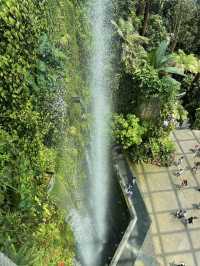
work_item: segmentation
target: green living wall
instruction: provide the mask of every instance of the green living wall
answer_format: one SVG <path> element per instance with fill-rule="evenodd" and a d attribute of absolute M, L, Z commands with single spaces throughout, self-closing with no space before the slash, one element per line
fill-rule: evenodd
<path fill-rule="evenodd" d="M 87 102 L 88 95 L 86 78 L 87 70 L 82 64 L 87 56 L 88 29 L 84 5 L 79 1 L 68 1 L 6 0 L 0 2 L 0 104 L 1 108 L 0 125 L 0 250 L 13 260 L 17 265 L 56 265 L 62 261 L 68 265 L 72 265 L 74 250 L 74 244 L 73 235 L 69 226 L 64 221 L 70 207 L 76 205 L 76 201 L 72 201 L 73 197 L 73 191 L 79 184 L 72 181 L 77 177 L 84 178 L 84 172 L 81 163 L 83 159 L 83 148 L 86 142 L 86 136 L 88 124 L 87 116 L 83 111 L 80 104 L 74 103 L 73 96 L 80 96 L 83 102 Z M 55 182 L 54 190 L 50 185 Z"/>

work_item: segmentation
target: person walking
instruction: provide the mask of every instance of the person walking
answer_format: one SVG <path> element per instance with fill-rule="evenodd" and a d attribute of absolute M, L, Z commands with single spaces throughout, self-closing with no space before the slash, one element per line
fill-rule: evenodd
<path fill-rule="evenodd" d="M 184 158 L 184 156 L 181 156 L 177 161 L 176 166 L 177 164 L 178 169 L 180 165 L 181 165 Z"/>
<path fill-rule="evenodd" d="M 187 217 L 186 216 L 186 210 L 180 209 L 181 210 L 177 210 L 176 215 L 176 217 L 179 219 Z"/>
<path fill-rule="evenodd" d="M 194 157 L 198 157 L 200 154 L 200 144 L 196 144 L 198 145 L 195 145 L 194 150 Z"/>
<path fill-rule="evenodd" d="M 188 218 L 187 221 L 188 224 L 193 224 L 193 220 L 196 218 L 192 216 Z"/>
<path fill-rule="evenodd" d="M 194 162 L 194 167 L 193 165 L 192 170 L 195 174 L 197 171 L 200 167 L 200 162 L 198 161 L 199 162 Z"/>
<path fill-rule="evenodd" d="M 185 169 L 180 168 L 175 174 L 177 177 L 181 176 L 183 174 L 184 170 Z"/>
<path fill-rule="evenodd" d="M 181 185 L 182 187 L 186 186 L 185 187 L 189 184 L 188 183 L 187 179 L 183 179 Z"/>

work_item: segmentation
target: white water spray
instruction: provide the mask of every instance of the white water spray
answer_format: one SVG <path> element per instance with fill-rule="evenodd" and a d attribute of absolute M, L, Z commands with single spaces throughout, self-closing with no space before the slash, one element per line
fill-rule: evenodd
<path fill-rule="evenodd" d="M 111 0 L 92 0 L 91 11 L 90 16 L 91 20 L 93 41 L 90 65 L 90 84 L 92 100 L 92 110 L 93 122 L 91 130 L 91 147 L 89 159 L 90 163 L 89 180 L 88 184 L 89 188 L 86 198 L 87 206 L 83 206 L 82 213 L 72 212 L 72 226 L 74 230 L 76 240 L 78 244 L 78 250 L 83 266 L 96 266 L 100 265 L 100 256 L 102 248 L 106 241 L 107 225 L 107 211 L 110 173 L 109 172 L 109 142 L 110 144 L 109 133 L 110 105 L 110 94 L 109 87 L 110 79 L 109 74 L 110 70 L 111 32 L 110 28 Z"/>
<path fill-rule="evenodd" d="M 93 205 L 97 233 L 100 241 L 104 241 L 106 232 L 106 224 L 107 198 L 109 186 L 109 141 L 108 128 L 110 115 L 109 86 L 109 68 L 110 45 L 111 33 L 109 29 L 110 20 L 107 16 L 111 0 L 95 0 L 93 6 L 92 20 L 93 30 L 93 39 L 94 47 L 91 64 L 91 81 L 92 105 L 92 112 L 94 121 L 92 130 L 91 153 L 92 157 L 93 173 L 90 180 L 91 190 L 89 197 L 91 198 Z"/>

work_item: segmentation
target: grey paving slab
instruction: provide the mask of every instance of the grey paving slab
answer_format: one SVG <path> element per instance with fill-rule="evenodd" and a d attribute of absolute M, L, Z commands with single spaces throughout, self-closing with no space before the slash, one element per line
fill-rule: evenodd
<path fill-rule="evenodd" d="M 194 130 L 192 131 L 196 138 L 200 141 L 200 131 L 198 130 Z"/>
<path fill-rule="evenodd" d="M 200 229 L 198 230 L 192 231 L 190 232 L 192 240 L 193 245 L 195 249 L 199 249 L 200 251 Z M 200 264 L 200 261 L 199 262 Z"/>
<path fill-rule="evenodd" d="M 177 233 L 161 235 L 161 239 L 163 243 L 164 248 L 164 252 L 166 253 L 177 252 L 183 252 L 188 251 L 191 249 L 189 240 L 186 232 L 181 232 Z"/>
<path fill-rule="evenodd" d="M 199 202 L 200 200 L 200 193 L 194 189 L 193 188 L 189 189 L 191 188 L 187 189 L 183 189 L 179 191 L 178 191 L 177 195 L 179 200 L 181 203 L 181 207 L 184 208 L 191 208 L 193 205 L 194 204 Z M 198 210 L 196 211 L 198 214 L 199 216 Z"/>
<path fill-rule="evenodd" d="M 179 263 L 183 262 L 187 265 L 189 266 L 193 266 L 195 265 L 199 266 L 200 264 L 196 264 L 193 257 L 192 253 L 188 252 L 182 252 L 182 253 L 166 256 L 167 261 L 167 265 L 173 265 L 170 263 L 174 262 L 175 263 Z"/>
<path fill-rule="evenodd" d="M 167 172 L 155 172 L 157 173 L 152 173 L 148 174 L 148 180 L 147 180 L 149 187 L 150 191 L 159 191 L 168 189 L 172 189 L 172 185 L 170 181 L 169 176 Z"/>
<path fill-rule="evenodd" d="M 193 139 L 194 139 L 194 137 L 192 131 L 190 129 L 187 129 L 183 130 L 179 130 L 178 132 L 178 130 L 173 133 L 175 134 L 177 139 L 180 141 L 188 140 Z"/>
<path fill-rule="evenodd" d="M 182 151 L 179 145 L 178 145 L 175 141 L 174 146 L 175 144 L 176 154 L 181 154 L 182 152 Z"/>
<path fill-rule="evenodd" d="M 176 198 L 175 192 L 173 191 L 165 192 L 164 190 L 163 192 L 159 192 L 152 194 L 152 198 L 154 206 L 155 212 L 161 211 L 172 210 L 178 208 L 178 204 Z"/>
<path fill-rule="evenodd" d="M 193 140 L 183 141 L 181 141 L 179 142 L 180 146 L 184 153 L 192 153 L 191 149 L 193 149 L 197 143 L 197 142 L 194 138 Z"/>
<path fill-rule="evenodd" d="M 168 212 L 164 213 L 158 213 L 157 216 L 160 232 L 161 233 L 167 233 L 171 232 L 184 230 L 185 228 L 184 224 L 179 221 L 179 220 L 174 217 L 173 212 Z"/>
<path fill-rule="evenodd" d="M 199 266 L 200 264 L 200 251 L 196 251 L 198 252 L 195 252 L 196 257 L 198 262 L 199 262 Z"/>

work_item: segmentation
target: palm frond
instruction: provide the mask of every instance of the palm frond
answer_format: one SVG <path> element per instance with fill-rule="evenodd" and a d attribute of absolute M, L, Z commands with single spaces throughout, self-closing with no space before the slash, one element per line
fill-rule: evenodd
<path fill-rule="evenodd" d="M 156 50 L 156 55 L 155 53 L 156 59 L 156 68 L 159 68 L 160 67 L 160 63 L 162 60 L 162 59 L 166 54 L 167 48 L 169 44 L 169 41 L 167 40 L 165 40 L 161 42 L 159 46 Z"/>
<path fill-rule="evenodd" d="M 156 68 L 156 49 L 151 50 L 148 54 L 148 60 L 151 65 L 155 68 Z"/>
<path fill-rule="evenodd" d="M 175 74 L 183 76 L 185 76 L 184 71 L 181 69 L 179 69 L 175 67 L 162 67 L 158 69 L 158 70 L 162 72 L 162 71 L 166 73 Z"/>
<path fill-rule="evenodd" d="M 115 21 L 111 20 L 111 22 L 116 29 L 119 36 L 124 39 L 124 35 L 122 31 Z"/>
<path fill-rule="evenodd" d="M 160 62 L 160 66 L 164 65 L 168 65 L 168 66 L 174 63 L 175 63 L 175 61 L 174 57 L 170 54 L 168 55 L 163 56 L 163 57 Z"/>

